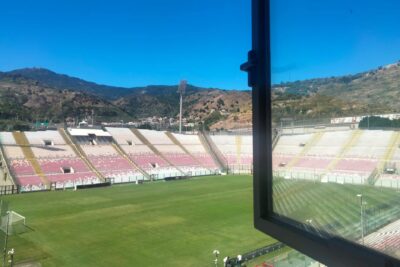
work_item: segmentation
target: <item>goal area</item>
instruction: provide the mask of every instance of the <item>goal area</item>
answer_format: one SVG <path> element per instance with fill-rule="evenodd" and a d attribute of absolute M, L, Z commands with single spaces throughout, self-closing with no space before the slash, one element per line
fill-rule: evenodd
<path fill-rule="evenodd" d="M 16 233 L 20 233 L 25 231 L 26 227 L 26 218 L 20 214 L 14 211 L 8 211 L 5 215 L 1 217 L 1 231 L 9 235 Z"/>

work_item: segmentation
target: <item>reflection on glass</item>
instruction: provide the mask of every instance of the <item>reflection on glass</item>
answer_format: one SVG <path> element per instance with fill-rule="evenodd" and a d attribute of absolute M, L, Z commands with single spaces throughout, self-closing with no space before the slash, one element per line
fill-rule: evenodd
<path fill-rule="evenodd" d="M 378 2 L 370 1 L 360 3 L 345 1 L 315 1 L 273 0 L 271 29 L 272 71 L 273 91 L 272 95 L 273 139 L 274 210 L 279 215 L 293 219 L 304 229 L 323 235 L 336 235 L 400 258 L 400 105 L 398 100 L 400 95 L 400 41 L 395 21 L 400 7 L 400 3 L 393 1 Z"/>

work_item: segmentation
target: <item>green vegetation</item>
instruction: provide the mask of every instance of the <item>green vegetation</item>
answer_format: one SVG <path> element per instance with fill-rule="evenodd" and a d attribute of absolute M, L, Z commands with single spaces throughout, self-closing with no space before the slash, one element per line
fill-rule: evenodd
<path fill-rule="evenodd" d="M 280 119 L 290 117 L 296 120 L 352 116 L 356 116 L 368 114 L 374 114 L 397 113 L 400 109 L 400 103 L 398 100 L 400 96 L 400 62 L 376 69 L 356 74 L 337 77 L 312 79 L 285 83 L 273 86 L 273 110 L 272 115 L 275 122 L 279 122 Z"/>
<path fill-rule="evenodd" d="M 204 126 L 206 130 L 209 130 L 211 125 L 223 119 L 224 118 L 219 111 L 214 111 L 205 119 L 204 124 Z"/>
<path fill-rule="evenodd" d="M 10 246 L 15 248 L 17 261 L 39 261 L 45 266 L 186 266 L 214 266 L 212 251 L 219 248 L 221 255 L 236 255 L 276 242 L 254 229 L 252 219 L 252 180 L 250 176 L 217 176 L 198 178 L 173 182 L 157 182 L 140 185 L 127 184 L 114 186 L 107 188 L 73 191 L 46 192 L 17 195 L 2 198 L 10 201 L 10 208 L 26 216 L 28 226 L 33 230 L 11 238 Z"/>
<path fill-rule="evenodd" d="M 177 86 L 155 85 L 140 87 L 125 88 L 102 85 L 55 73 L 49 70 L 38 68 L 27 68 L 8 72 L 0 72 L 0 121 L 0 128 L 4 129 L 12 127 L 12 120 L 20 120 L 26 123 L 31 123 L 39 119 L 44 120 L 63 122 L 65 119 L 72 118 L 81 120 L 93 111 L 98 122 L 119 121 L 131 121 L 137 119 L 151 117 L 163 117 L 176 118 L 179 112 L 179 95 L 177 91 Z M 187 84 L 184 101 L 184 118 L 198 122 L 204 121 L 211 115 L 210 110 L 223 111 L 230 104 L 233 99 L 240 99 L 240 105 L 250 108 L 249 104 L 251 95 L 249 91 L 228 91 L 217 89 L 210 89 L 202 88 Z M 221 121 L 227 117 L 220 117 Z"/>
<path fill-rule="evenodd" d="M 374 128 L 400 128 L 400 119 L 394 119 L 392 120 L 388 118 L 384 118 L 375 116 L 368 116 L 370 117 L 365 117 L 361 120 L 359 124 L 359 128 L 363 129 Z"/>
<path fill-rule="evenodd" d="M 38 118 L 63 121 L 64 117 L 82 117 L 94 108 L 97 119 L 102 121 L 121 120 L 127 121 L 131 119 L 156 116 L 165 117 L 176 117 L 179 111 L 179 97 L 176 86 L 155 85 L 143 87 L 124 88 L 102 85 L 59 74 L 43 69 L 32 68 L 0 73 L 0 119 L 11 121 L 17 119 L 26 122 L 31 122 Z M 280 119 L 289 117 L 295 120 L 314 119 L 371 114 L 380 114 L 398 112 L 400 108 L 400 62 L 357 74 L 326 78 L 320 78 L 284 83 L 273 85 L 272 94 L 272 115 L 275 123 L 279 123 Z M 221 121 L 228 121 L 240 112 L 246 112 L 251 110 L 251 91 L 234 91 L 215 89 L 209 89 L 188 85 L 185 93 L 184 106 L 185 118 L 199 121 L 208 121 L 203 124 L 211 126 Z M 231 112 L 228 116 L 218 116 L 210 110 Z"/>
<path fill-rule="evenodd" d="M 217 176 L 197 178 L 173 182 L 157 182 L 140 185 L 129 184 L 89 190 L 34 193 L 2 197 L 10 203 L 11 209 L 26 216 L 28 225 L 31 229 L 25 233 L 11 237 L 10 244 L 16 251 L 16 261 L 39 261 L 44 266 L 150 266 L 154 265 L 171 266 L 213 266 L 212 249 L 219 249 L 223 256 L 232 256 L 262 247 L 275 241 L 254 229 L 252 221 L 252 182 L 250 176 Z M 302 222 L 312 218 L 313 225 L 356 241 L 359 237 L 359 200 L 355 195 L 362 193 L 367 204 L 365 210 L 366 232 L 369 233 L 399 218 L 399 206 L 400 196 L 396 191 L 377 187 L 288 180 L 276 178 L 274 184 L 275 210 L 279 213 Z M 253 263 L 272 258 L 275 254 L 262 257 Z M 288 249 L 283 249 L 278 253 L 286 253 Z"/>
<path fill-rule="evenodd" d="M 31 130 L 31 124 L 24 122 L 26 121 L 14 120 L 4 120 L 0 119 L 0 131 L 14 131 L 12 130 L 19 131 L 27 131 Z"/>

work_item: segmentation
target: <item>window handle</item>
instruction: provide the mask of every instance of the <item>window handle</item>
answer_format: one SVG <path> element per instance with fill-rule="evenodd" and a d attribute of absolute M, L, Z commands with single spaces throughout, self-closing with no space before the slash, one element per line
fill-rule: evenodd
<path fill-rule="evenodd" d="M 256 72 L 255 74 L 256 66 L 256 54 L 254 50 L 250 50 L 248 53 L 248 61 L 244 63 L 240 66 L 240 70 L 248 73 L 248 86 L 250 87 L 254 87 L 256 83 Z"/>

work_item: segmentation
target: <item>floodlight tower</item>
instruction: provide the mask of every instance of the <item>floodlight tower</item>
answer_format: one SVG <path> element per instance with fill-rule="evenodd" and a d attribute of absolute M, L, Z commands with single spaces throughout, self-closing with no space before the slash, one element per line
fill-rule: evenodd
<path fill-rule="evenodd" d="M 180 108 L 179 125 L 179 133 L 183 132 L 182 131 L 182 113 L 183 99 L 183 95 L 186 89 L 187 83 L 187 81 L 185 80 L 181 80 L 181 81 L 178 88 L 178 92 L 180 95 Z"/>

